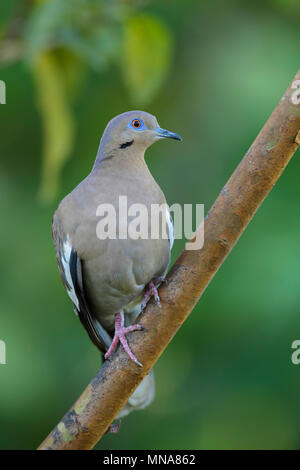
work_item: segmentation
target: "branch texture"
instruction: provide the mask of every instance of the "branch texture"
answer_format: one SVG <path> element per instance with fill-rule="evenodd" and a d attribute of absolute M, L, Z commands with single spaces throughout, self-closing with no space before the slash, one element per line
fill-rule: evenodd
<path fill-rule="evenodd" d="M 225 186 L 207 215 L 204 224 L 204 247 L 200 250 L 183 252 L 172 268 L 168 276 L 169 283 L 160 288 L 161 308 L 150 302 L 138 321 L 145 327 L 143 331 L 130 333 L 129 338 L 130 346 L 143 365 L 142 369 L 131 361 L 121 347 L 106 361 L 74 405 L 40 446 L 39 450 L 82 449 L 92 449 L 104 433 L 137 386 L 153 367 L 157 360 L 198 301 L 208 284 L 231 250 L 255 213 L 280 176 L 299 145 L 300 127 L 300 70 L 258 136 Z"/>

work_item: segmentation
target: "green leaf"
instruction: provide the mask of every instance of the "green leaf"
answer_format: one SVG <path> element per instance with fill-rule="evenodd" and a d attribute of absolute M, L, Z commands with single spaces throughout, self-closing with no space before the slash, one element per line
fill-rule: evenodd
<path fill-rule="evenodd" d="M 173 44 L 172 35 L 166 26 L 157 18 L 151 15 L 145 14 L 141 14 L 130 17 L 125 24 L 122 60 L 122 69 L 125 82 L 134 103 L 138 105 L 149 103 L 159 91 L 165 80 L 169 70 L 172 56 Z"/>
<path fill-rule="evenodd" d="M 31 61 L 41 52 L 54 49 L 67 49 L 75 54 L 95 69 L 100 70 L 109 64 L 111 59 L 117 60 L 120 47 L 122 18 L 127 10 L 123 11 L 122 3 L 113 1 L 108 4 L 102 0 L 73 0 L 68 2 L 60 0 L 52 0 L 50 1 L 43 1 L 37 5 L 27 24 L 25 38 L 27 60 Z M 119 11 L 120 18 L 116 17 L 115 10 Z"/>
<path fill-rule="evenodd" d="M 43 150 L 42 176 L 40 190 L 41 199 L 47 202 L 52 200 L 56 195 L 62 167 L 66 161 L 68 159 L 73 141 L 74 131 L 74 126 L 72 114 L 68 100 L 65 85 L 64 73 L 57 60 L 54 53 L 48 52 L 40 55 L 32 64 L 32 70 L 36 85 L 37 101 L 38 107 L 42 118 L 44 131 Z"/>
<path fill-rule="evenodd" d="M 118 57 L 118 53 L 120 49 L 120 42 L 121 40 L 119 32 L 117 28 L 103 26 L 92 30 L 83 37 L 83 36 L 73 31 L 65 31 L 61 36 L 61 44 L 70 51 L 88 64 L 97 71 L 105 69 L 110 63 Z"/>
<path fill-rule="evenodd" d="M 33 60 L 42 51 L 56 47 L 58 40 L 58 35 L 61 28 L 69 24 L 72 8 L 72 2 L 67 2 L 55 0 L 50 1 L 39 1 L 33 11 L 26 26 L 25 34 L 26 54 L 26 59 Z"/>

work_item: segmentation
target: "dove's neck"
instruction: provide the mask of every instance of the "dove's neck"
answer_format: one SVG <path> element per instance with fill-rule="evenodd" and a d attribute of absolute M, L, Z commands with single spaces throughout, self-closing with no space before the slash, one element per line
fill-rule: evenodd
<path fill-rule="evenodd" d="M 100 176 L 102 172 L 116 173 L 120 175 L 141 174 L 149 175 L 149 170 L 144 158 L 145 150 L 144 146 L 140 146 L 135 144 L 126 148 L 120 148 L 113 150 L 109 155 L 104 155 L 98 152 L 96 160 L 91 173 L 96 173 Z"/>

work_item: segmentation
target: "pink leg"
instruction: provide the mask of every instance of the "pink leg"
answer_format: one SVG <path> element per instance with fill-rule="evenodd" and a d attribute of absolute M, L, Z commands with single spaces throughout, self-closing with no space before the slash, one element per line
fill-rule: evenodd
<path fill-rule="evenodd" d="M 160 300 L 157 288 L 158 285 L 166 281 L 167 280 L 163 277 L 159 277 L 154 279 L 154 280 L 150 282 L 145 290 L 141 306 L 143 311 L 148 301 L 151 297 L 152 295 L 154 298 L 156 303 L 160 306 Z"/>
<path fill-rule="evenodd" d="M 110 347 L 104 356 L 106 360 L 112 353 L 116 347 L 119 341 L 121 342 L 125 351 L 133 361 L 137 364 L 142 367 L 142 365 L 137 359 L 132 352 L 129 346 L 125 335 L 132 331 L 141 330 L 142 326 L 137 324 L 131 325 L 127 327 L 124 327 L 124 312 L 122 311 L 116 316 L 115 323 L 115 332 L 113 340 Z"/>

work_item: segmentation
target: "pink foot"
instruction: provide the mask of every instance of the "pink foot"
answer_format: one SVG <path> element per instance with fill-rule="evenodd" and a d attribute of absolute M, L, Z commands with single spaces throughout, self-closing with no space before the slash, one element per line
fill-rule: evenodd
<path fill-rule="evenodd" d="M 141 306 L 142 310 L 144 309 L 149 299 L 153 296 L 156 303 L 160 306 L 160 298 L 158 293 L 157 286 L 162 283 L 168 281 L 163 277 L 158 277 L 149 283 L 147 288 L 145 290 Z"/>
<path fill-rule="evenodd" d="M 113 433 L 118 433 L 120 428 L 121 422 L 122 421 L 118 421 L 120 422 L 112 423 L 105 432 L 104 434 Z"/>
<path fill-rule="evenodd" d="M 132 352 L 129 346 L 125 335 L 131 331 L 142 330 L 142 326 L 138 324 L 131 325 L 127 327 L 124 327 L 124 312 L 122 311 L 116 316 L 115 323 L 115 332 L 113 340 L 108 350 L 105 355 L 105 360 L 109 357 L 115 349 L 119 341 L 121 342 L 125 351 L 133 361 L 137 364 L 142 367 L 142 365 L 137 359 Z"/>

